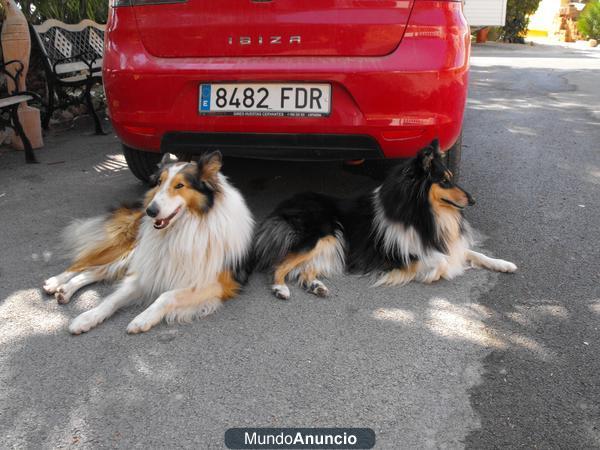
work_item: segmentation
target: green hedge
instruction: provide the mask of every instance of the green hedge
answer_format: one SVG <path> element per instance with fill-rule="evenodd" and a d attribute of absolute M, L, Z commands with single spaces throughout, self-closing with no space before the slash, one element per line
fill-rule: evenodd
<path fill-rule="evenodd" d="M 579 31 L 588 38 L 600 40 L 600 0 L 596 0 L 587 4 L 584 10 L 580 16 L 577 23 Z"/>
<path fill-rule="evenodd" d="M 90 19 L 100 23 L 106 23 L 108 8 L 108 0 L 17 0 L 28 21 L 32 23 L 40 23 L 47 19 L 57 19 L 67 23 L 77 23 L 84 19 Z"/>

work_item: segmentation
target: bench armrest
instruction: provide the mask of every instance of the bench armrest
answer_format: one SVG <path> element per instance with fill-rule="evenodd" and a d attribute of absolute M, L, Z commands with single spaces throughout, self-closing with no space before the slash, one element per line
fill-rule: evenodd
<path fill-rule="evenodd" d="M 30 91 L 19 91 L 12 94 L 10 95 L 28 95 L 33 97 L 33 100 L 35 100 L 41 103 L 43 103 L 42 97 L 38 94 L 34 92 Z"/>

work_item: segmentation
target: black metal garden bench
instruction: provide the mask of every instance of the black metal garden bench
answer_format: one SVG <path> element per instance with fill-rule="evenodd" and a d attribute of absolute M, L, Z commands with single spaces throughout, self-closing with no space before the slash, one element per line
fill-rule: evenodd
<path fill-rule="evenodd" d="M 31 31 L 43 56 L 47 82 L 47 95 L 46 108 L 42 123 L 43 128 L 47 130 L 53 110 L 62 109 L 72 105 L 85 103 L 94 120 L 96 134 L 104 134 L 99 117 L 93 106 L 91 92 L 94 85 L 102 83 L 103 44 L 105 26 L 89 20 L 84 20 L 77 24 L 66 24 L 57 20 L 51 19 L 39 25 L 31 25 Z"/>
<path fill-rule="evenodd" d="M 4 96 L 0 97 L 0 123 L 3 127 L 8 126 L 14 129 L 16 134 L 21 138 L 27 163 L 37 163 L 30 141 L 24 131 L 18 115 L 18 109 L 20 104 L 35 100 L 41 101 L 41 98 L 35 93 L 27 91 L 20 91 L 17 90 Z M 22 74 L 24 66 L 22 62 L 17 60 L 13 60 L 4 63 L 0 63 L 0 73 L 9 78 L 14 82 L 14 86 L 19 86 L 19 80 Z"/>

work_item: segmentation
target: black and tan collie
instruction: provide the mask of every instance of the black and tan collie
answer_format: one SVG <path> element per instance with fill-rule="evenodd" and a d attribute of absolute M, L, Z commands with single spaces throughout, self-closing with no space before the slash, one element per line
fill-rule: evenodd
<path fill-rule="evenodd" d="M 451 279 L 463 273 L 468 266 L 479 267 L 502 272 L 513 272 L 517 269 L 513 263 L 488 257 L 472 250 L 473 240 L 470 226 L 463 216 L 462 210 L 475 202 L 468 193 L 453 182 L 452 174 L 443 164 L 437 140 L 416 156 L 396 168 L 374 192 L 352 199 L 340 199 L 316 193 L 298 194 L 280 204 L 259 227 L 254 246 L 254 257 L 257 270 L 272 270 L 274 274 L 272 289 L 277 298 L 288 299 L 291 295 L 285 279 L 298 280 L 308 291 L 319 296 L 326 296 L 329 291 L 320 279 L 346 270 L 353 272 L 379 275 L 375 285 L 402 285 L 414 280 L 429 283 L 442 279 Z"/>
<path fill-rule="evenodd" d="M 151 305 L 129 323 L 127 329 L 129 333 L 145 332 L 164 319 L 168 321 L 186 321 L 212 313 L 226 300 L 236 295 L 246 278 L 245 269 L 251 243 L 254 222 L 243 198 L 221 173 L 221 154 L 217 152 L 202 157 L 198 162 L 169 162 L 164 158 L 155 177 L 155 186 L 146 195 L 143 206 L 139 208 L 121 208 L 106 216 L 78 221 L 69 226 L 65 232 L 66 243 L 73 249 L 74 261 L 66 271 L 45 281 L 43 289 L 49 294 L 54 294 L 60 303 L 67 303 L 75 292 L 86 285 L 103 280 L 121 280 L 117 289 L 97 306 L 74 319 L 69 326 L 70 333 L 79 334 L 92 329 L 123 307 L 138 301 L 153 301 Z"/>

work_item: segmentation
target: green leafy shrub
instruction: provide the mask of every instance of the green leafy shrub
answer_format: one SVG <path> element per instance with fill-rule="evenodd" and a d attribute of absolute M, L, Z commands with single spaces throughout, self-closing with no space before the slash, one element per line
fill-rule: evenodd
<path fill-rule="evenodd" d="M 541 0 L 508 0 L 507 7 L 506 25 L 501 29 L 500 38 L 504 41 L 514 43 L 523 43 L 524 39 L 529 23 L 529 16 L 533 14 L 537 9 Z"/>
<path fill-rule="evenodd" d="M 84 19 L 90 19 L 100 23 L 106 23 L 108 8 L 108 0 L 17 0 L 28 21 L 32 23 L 40 23 L 47 19 L 55 19 L 60 20 L 66 23 L 77 23 Z"/>
<path fill-rule="evenodd" d="M 578 19 L 577 25 L 580 32 L 589 39 L 600 39 L 600 0 L 596 0 L 587 4 L 584 10 Z"/>

